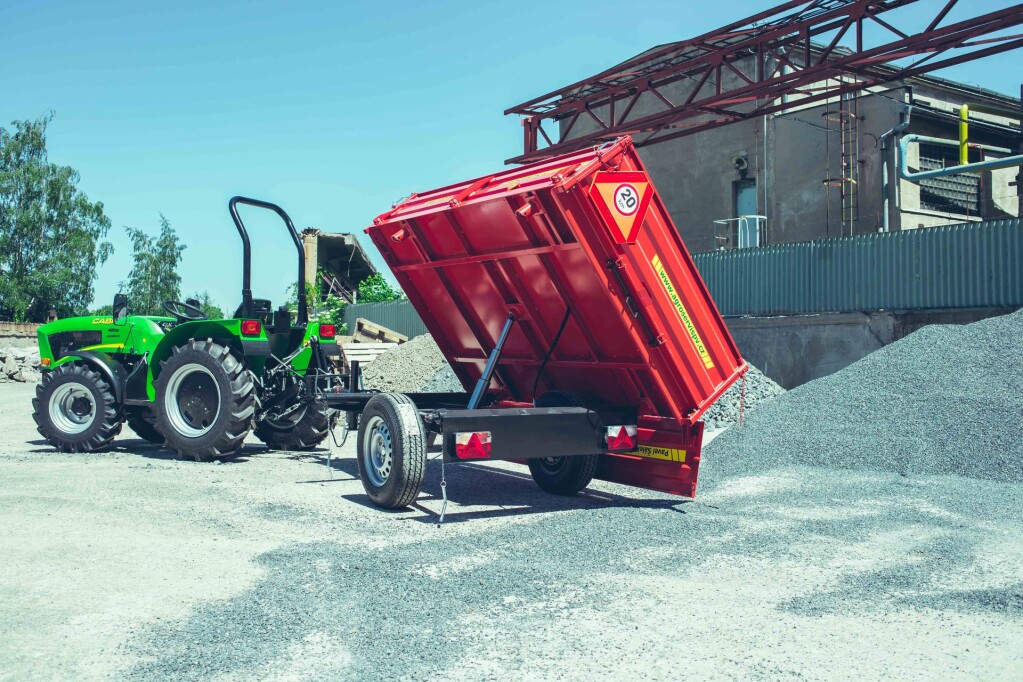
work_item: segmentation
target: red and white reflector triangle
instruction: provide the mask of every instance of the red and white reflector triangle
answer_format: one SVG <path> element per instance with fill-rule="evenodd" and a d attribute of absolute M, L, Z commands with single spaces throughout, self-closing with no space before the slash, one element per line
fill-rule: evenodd
<path fill-rule="evenodd" d="M 634 243 L 644 219 L 652 194 L 652 187 L 645 172 L 637 171 L 603 171 L 596 174 L 589 192 L 594 204 L 605 220 L 616 243 Z"/>

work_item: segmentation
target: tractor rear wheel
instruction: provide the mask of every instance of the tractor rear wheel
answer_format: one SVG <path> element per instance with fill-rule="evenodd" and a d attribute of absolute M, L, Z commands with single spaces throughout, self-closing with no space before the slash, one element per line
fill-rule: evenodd
<path fill-rule="evenodd" d="M 255 425 L 254 434 L 271 449 L 290 451 L 306 451 L 315 448 L 327 437 L 329 430 L 330 410 L 322 398 L 316 397 L 313 401 L 299 408 L 292 414 L 277 418 L 269 415 Z"/>
<path fill-rule="evenodd" d="M 595 475 L 600 455 L 577 455 L 579 456 L 537 458 L 528 460 L 528 466 L 534 480 L 540 488 L 549 493 L 567 496 L 575 495 L 587 487 Z M 552 391 L 543 395 L 534 402 L 535 407 L 569 407 L 582 405 L 576 395 L 563 391 Z"/>
<path fill-rule="evenodd" d="M 399 510 L 413 503 L 421 491 L 425 475 L 427 456 L 425 428 L 414 403 L 406 395 L 382 393 L 370 398 L 359 419 L 357 450 L 358 469 L 365 491 L 373 503 L 380 507 Z"/>
<path fill-rule="evenodd" d="M 157 429 L 166 437 L 166 444 L 181 456 L 190 456 L 199 462 L 227 458 L 237 454 L 251 430 L 258 402 L 254 377 L 228 347 L 209 339 L 192 339 L 185 344 L 174 348 L 173 355 L 161 364 L 161 372 L 156 384 Z"/>
<path fill-rule="evenodd" d="M 76 362 L 65 364 L 44 373 L 33 400 L 33 418 L 37 424 L 37 430 L 51 445 L 63 452 L 95 452 L 109 448 L 113 440 L 121 432 L 123 418 L 111 386 L 99 372 L 85 364 Z"/>

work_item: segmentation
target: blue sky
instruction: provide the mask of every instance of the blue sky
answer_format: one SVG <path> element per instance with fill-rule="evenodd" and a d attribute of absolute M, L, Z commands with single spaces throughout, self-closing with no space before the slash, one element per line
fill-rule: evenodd
<path fill-rule="evenodd" d="M 158 229 L 158 212 L 167 216 L 187 246 L 182 267 L 183 293 L 206 288 L 224 308 L 233 308 L 240 297 L 240 245 L 225 206 L 231 195 L 242 194 L 277 202 L 290 213 L 297 226 L 359 233 L 379 268 L 383 263 L 360 231 L 401 196 L 501 169 L 504 159 L 521 151 L 521 126 L 516 118 L 501 115 L 505 108 L 597 72 L 654 45 L 690 37 L 762 10 L 772 3 L 734 0 L 711 12 L 707 2 L 616 2 L 601 0 L 545 6 L 528 2 L 278 2 L 227 3 L 59 2 L 0 0 L 0 125 L 54 111 L 49 137 L 50 160 L 78 169 L 83 191 L 106 206 L 115 253 L 98 274 L 96 301 L 108 302 L 131 266 L 131 250 L 122 226 Z M 278 302 L 295 273 L 295 255 L 281 224 L 250 212 L 254 252 L 254 291 Z M 1016 51 L 938 74 L 1017 95 L 1023 55 Z M 1004 0 L 968 0 L 947 21 L 1004 8 Z M 918 14 L 945 2 L 924 0 L 899 12 Z"/>

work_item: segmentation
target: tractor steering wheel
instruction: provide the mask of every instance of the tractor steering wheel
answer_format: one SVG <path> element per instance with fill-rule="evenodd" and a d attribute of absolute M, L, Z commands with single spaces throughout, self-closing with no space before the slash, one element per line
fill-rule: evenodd
<path fill-rule="evenodd" d="M 164 310 L 176 318 L 179 322 L 205 320 L 207 316 L 200 307 L 185 302 L 168 300 L 163 302 L 162 306 Z"/>

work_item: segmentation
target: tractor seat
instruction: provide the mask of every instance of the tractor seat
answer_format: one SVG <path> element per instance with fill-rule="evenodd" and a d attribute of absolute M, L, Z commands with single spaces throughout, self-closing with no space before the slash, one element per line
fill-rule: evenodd
<path fill-rule="evenodd" d="M 272 302 L 266 299 L 252 299 L 252 313 L 251 317 L 260 319 L 264 319 L 272 313 Z M 234 314 L 234 318 L 239 318 L 243 317 L 243 303 L 236 310 Z"/>

